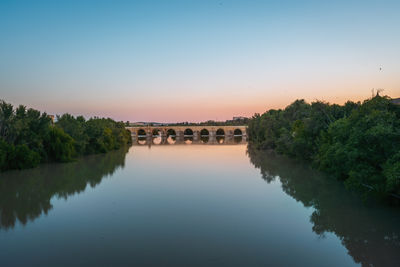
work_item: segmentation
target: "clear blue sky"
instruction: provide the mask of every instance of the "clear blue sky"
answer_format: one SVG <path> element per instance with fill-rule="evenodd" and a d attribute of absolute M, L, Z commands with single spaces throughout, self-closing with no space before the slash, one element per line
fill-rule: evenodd
<path fill-rule="evenodd" d="M 89 116 L 109 116 L 119 120 L 184 121 L 196 121 L 210 119 L 228 119 L 235 115 L 249 115 L 271 108 L 283 107 L 299 97 L 310 101 L 318 99 L 341 103 L 348 99 L 361 100 L 370 96 L 371 88 L 384 88 L 386 94 L 400 98 L 400 1 L 188 1 L 11 1 L 1 0 L 0 5 L 0 98 L 15 104 L 22 104 L 55 114 L 67 112 Z"/>

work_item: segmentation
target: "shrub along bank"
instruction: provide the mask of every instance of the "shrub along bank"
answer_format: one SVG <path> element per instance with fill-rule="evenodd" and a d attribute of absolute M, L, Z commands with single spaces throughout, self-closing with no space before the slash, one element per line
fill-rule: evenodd
<path fill-rule="evenodd" d="M 131 137 L 129 131 L 126 130 L 124 123 L 115 121 L 111 119 L 99 118 L 96 117 L 86 120 L 81 116 L 77 117 L 67 114 L 57 117 L 57 122 L 53 124 L 52 120 L 48 115 L 37 110 L 27 108 L 21 105 L 15 109 L 12 105 L 0 100 L 0 170 L 19 169 L 32 168 L 43 162 L 68 162 L 79 156 L 98 153 L 103 153 L 120 148 L 123 146 L 131 143 Z"/>
<path fill-rule="evenodd" d="M 348 188 L 356 189 L 365 193 L 376 192 L 386 195 L 400 195 L 400 105 L 393 104 L 390 98 L 377 96 L 360 103 L 348 102 L 343 105 L 330 104 L 318 101 L 310 104 L 302 100 L 297 100 L 282 110 L 270 110 L 261 115 L 256 113 L 250 120 L 248 130 L 249 140 L 259 149 L 273 149 L 279 153 L 310 162 L 317 168 L 326 172 L 332 176 L 344 181 Z"/>

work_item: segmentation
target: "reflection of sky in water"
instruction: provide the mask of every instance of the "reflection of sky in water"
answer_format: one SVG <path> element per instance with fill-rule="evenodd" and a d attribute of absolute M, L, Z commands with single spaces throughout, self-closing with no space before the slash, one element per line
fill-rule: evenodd
<path fill-rule="evenodd" d="M 126 265 L 159 265 L 188 266 L 194 262 L 200 266 L 350 266 L 356 265 L 352 257 L 364 262 L 366 257 L 381 257 L 383 261 L 395 266 L 391 260 L 398 254 L 393 240 L 384 240 L 386 233 L 398 233 L 396 221 L 398 213 L 390 213 L 380 208 L 371 213 L 374 207 L 365 207 L 361 201 L 354 201 L 350 193 L 332 185 L 335 181 L 328 179 L 322 180 L 308 169 L 284 160 L 253 157 L 249 159 L 259 167 L 252 166 L 246 153 L 253 155 L 246 145 L 188 145 L 165 146 L 161 145 L 150 148 L 142 146 L 131 147 L 124 161 L 114 160 L 111 153 L 86 159 L 98 159 L 89 163 L 47 164 L 31 170 L 24 171 L 22 177 L 12 177 L 12 173 L 4 173 L 0 182 L 0 206 L 3 218 L 15 214 L 24 215 L 28 210 L 33 222 L 28 219 L 25 226 L 17 223 L 13 229 L 0 232 L 0 252 L 1 262 L 3 266 L 38 265 L 103 265 L 110 262 Z M 32 190 L 32 181 L 44 187 L 38 192 Z M 269 173 L 276 178 L 266 183 L 262 177 Z M 323 238 L 317 235 L 315 226 L 319 232 L 326 229 Z M 46 214 L 41 212 L 41 207 L 50 207 Z M 28 179 L 26 184 L 22 183 L 24 176 Z M 337 237 L 337 231 L 345 234 Z"/>
<path fill-rule="evenodd" d="M 220 144 L 224 143 L 225 139 L 223 136 L 217 136 L 216 139 L 219 144 Z"/>
<path fill-rule="evenodd" d="M 187 144 L 192 144 L 193 142 L 193 137 L 184 137 L 184 143 Z"/>
<path fill-rule="evenodd" d="M 168 136 L 167 139 L 168 144 L 175 144 L 176 142 L 176 137 L 174 136 Z"/>
<path fill-rule="evenodd" d="M 162 139 L 159 135 L 158 137 L 154 137 L 152 141 L 154 143 L 152 144 L 158 145 L 162 144 Z"/>
<path fill-rule="evenodd" d="M 138 138 L 137 143 L 140 145 L 145 145 L 147 142 L 146 138 Z"/>

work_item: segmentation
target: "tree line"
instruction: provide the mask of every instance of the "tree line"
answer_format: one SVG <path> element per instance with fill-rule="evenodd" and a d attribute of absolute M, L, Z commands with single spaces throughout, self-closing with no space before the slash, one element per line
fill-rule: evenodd
<path fill-rule="evenodd" d="M 37 110 L 20 105 L 16 109 L 12 105 L 4 101 L 0 101 L 0 171 L 12 169 L 22 169 L 34 167 L 41 163 L 48 162 L 66 162 L 71 161 L 77 157 L 83 155 L 102 153 L 121 148 L 123 146 L 131 143 L 131 137 L 123 122 L 117 122 L 108 118 L 99 118 L 95 117 L 87 120 L 82 116 L 75 117 L 69 114 L 65 114 L 57 117 L 55 124 L 50 116 Z"/>
<path fill-rule="evenodd" d="M 309 162 L 315 167 L 338 179 L 343 180 L 347 188 L 358 190 L 367 195 L 374 193 L 396 196 L 400 196 L 400 105 L 395 105 L 389 97 L 383 97 L 378 95 L 361 103 L 348 101 L 343 105 L 331 104 L 320 101 L 315 101 L 310 104 L 302 100 L 297 100 L 284 109 L 274 110 L 269 110 L 262 115 L 256 114 L 250 119 L 248 129 L 248 136 L 251 143 L 258 149 L 272 149 L 281 154 Z"/>
<path fill-rule="evenodd" d="M 181 126 L 186 126 L 184 125 L 193 126 L 238 126 L 247 125 L 249 120 L 248 118 L 242 118 L 240 119 L 230 120 L 222 121 L 218 121 L 210 120 L 203 122 L 196 123 L 190 122 L 181 122 L 170 124 L 168 125 Z"/>
<path fill-rule="evenodd" d="M 238 126 L 247 125 L 249 120 L 249 118 L 242 118 L 238 119 L 222 121 L 217 121 L 211 120 L 195 123 L 197 122 L 186 122 L 166 123 L 161 124 L 159 123 L 148 123 L 145 125 L 152 126 Z M 139 125 L 128 121 L 124 124 L 127 126 L 143 126 L 143 124 Z"/>

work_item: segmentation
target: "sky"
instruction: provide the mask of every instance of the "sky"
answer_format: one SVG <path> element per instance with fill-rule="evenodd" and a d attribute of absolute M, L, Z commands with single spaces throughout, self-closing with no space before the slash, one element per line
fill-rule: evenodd
<path fill-rule="evenodd" d="M 300 1 L 296 0 L 264 1 L 189 0 L 185 1 L 101 1 L 17 1 L 0 0 L 0 98 L 15 105 L 22 104 L 52 114 L 70 113 L 76 115 L 110 117 L 117 120 L 166 122 L 220 120 L 230 119 L 234 116 L 249 116 L 274 108 L 283 108 L 298 98 L 310 101 L 320 100 L 341 104 L 348 100 L 361 101 L 371 96 L 371 89 L 383 88 L 385 94 L 395 98 L 400 96 L 400 1 Z"/>

